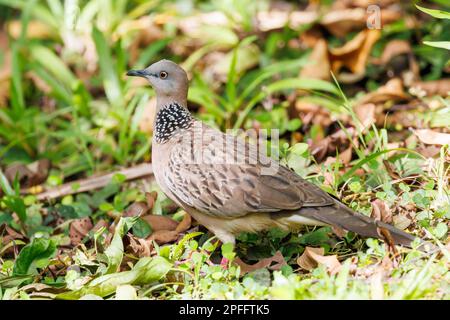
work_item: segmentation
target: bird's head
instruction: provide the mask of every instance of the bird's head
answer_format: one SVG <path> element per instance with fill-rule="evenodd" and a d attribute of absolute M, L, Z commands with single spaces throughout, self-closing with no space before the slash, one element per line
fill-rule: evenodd
<path fill-rule="evenodd" d="M 137 76 L 146 78 L 155 90 L 159 98 L 166 98 L 171 97 L 175 98 L 180 97 L 186 98 L 188 87 L 188 80 L 186 72 L 179 66 L 175 63 L 169 60 L 161 60 L 142 70 L 131 70 L 127 72 L 127 76 Z"/>

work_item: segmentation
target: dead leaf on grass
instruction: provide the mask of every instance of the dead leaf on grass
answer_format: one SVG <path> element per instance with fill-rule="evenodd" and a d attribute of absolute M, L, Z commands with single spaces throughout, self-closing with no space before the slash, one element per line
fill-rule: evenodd
<path fill-rule="evenodd" d="M 160 230 L 152 233 L 147 239 L 148 240 L 153 240 L 159 245 L 167 243 L 172 242 L 178 239 L 178 237 L 179 233 L 176 231 L 164 230 Z"/>
<path fill-rule="evenodd" d="M 50 167 L 50 161 L 47 159 L 41 159 L 30 164 L 16 163 L 8 166 L 5 170 L 5 175 L 11 183 L 16 179 L 16 175 L 22 187 L 28 188 L 39 184 L 45 181 L 47 178 Z"/>
<path fill-rule="evenodd" d="M 331 76 L 330 71 L 330 63 L 328 53 L 328 49 L 326 41 L 323 39 L 319 39 L 315 45 L 313 50 L 308 59 L 308 64 L 302 69 L 300 73 L 300 77 L 306 78 L 310 78 L 326 80 L 330 80 Z"/>
<path fill-rule="evenodd" d="M 129 248 L 131 249 L 132 253 L 141 258 L 142 257 L 148 257 L 150 256 L 153 249 L 153 244 L 151 240 L 145 239 L 140 238 L 136 237 L 129 233 L 127 235 L 129 242 Z"/>
<path fill-rule="evenodd" d="M 325 265 L 329 273 L 333 275 L 339 272 L 341 268 L 341 264 L 338 260 L 336 255 L 328 256 L 324 256 L 324 249 L 320 248 L 306 247 L 303 253 L 297 260 L 297 264 L 302 268 L 308 271 L 315 269 L 319 265 Z"/>
<path fill-rule="evenodd" d="M 433 130 L 429 129 L 418 129 L 413 131 L 415 135 L 419 138 L 420 141 L 426 144 L 439 145 L 450 145 L 450 135 L 449 133 L 445 133 L 437 132 Z"/>
<path fill-rule="evenodd" d="M 375 104 L 371 103 L 366 103 L 368 104 L 360 104 L 355 106 L 354 109 L 355 113 L 357 117 L 360 122 L 361 128 L 361 130 L 365 130 L 370 129 L 373 124 L 375 124 L 376 119 L 375 116 L 375 112 L 376 108 Z"/>
<path fill-rule="evenodd" d="M 138 201 L 140 202 L 135 202 L 127 208 L 127 209 L 123 214 L 124 217 L 143 216 L 148 213 L 149 209 L 146 203 L 144 202 Z"/>
<path fill-rule="evenodd" d="M 330 55 L 332 71 L 336 74 L 344 67 L 348 68 L 352 73 L 357 75 L 364 74 L 367 61 L 373 46 L 381 36 L 380 30 L 374 29 L 368 29 L 360 32 L 351 40 L 341 47 L 330 49 Z"/>
<path fill-rule="evenodd" d="M 181 233 L 182 233 L 189 229 L 191 225 L 192 220 L 190 215 L 187 213 L 185 213 L 183 217 L 183 219 L 178 225 L 175 230 L 176 232 Z"/>
<path fill-rule="evenodd" d="M 147 205 L 150 211 L 153 209 L 155 202 L 157 198 L 158 194 L 156 191 L 151 191 L 153 192 L 146 192 L 145 195 L 147 203 Z"/>
<path fill-rule="evenodd" d="M 154 232 L 161 231 L 175 231 L 178 225 L 178 222 L 168 217 L 160 215 L 147 215 L 142 217 L 151 227 Z"/>
<path fill-rule="evenodd" d="M 371 103 L 375 104 L 384 103 L 387 101 L 394 101 L 409 100 L 408 96 L 404 91 L 402 82 L 399 78 L 395 78 L 388 81 L 385 85 L 378 88 L 377 90 L 366 95 L 358 102 L 361 104 L 366 104 Z"/>
<path fill-rule="evenodd" d="M 240 258 L 236 258 L 234 261 L 236 264 L 240 266 L 241 274 L 242 275 L 259 269 L 266 268 L 267 268 L 271 270 L 280 270 L 282 266 L 287 265 L 287 264 L 283 256 L 280 251 L 278 251 L 271 257 L 270 257 L 263 259 L 256 263 L 252 265 L 247 264 L 243 262 Z"/>
<path fill-rule="evenodd" d="M 437 95 L 445 97 L 449 95 L 450 93 L 450 79 L 439 79 L 441 80 L 427 81 L 418 81 L 414 83 L 413 83 L 411 87 L 416 87 L 424 91 L 425 91 L 428 96 Z"/>
<path fill-rule="evenodd" d="M 83 239 L 89 232 L 93 227 L 93 225 L 89 217 L 84 217 L 86 218 L 77 219 L 71 222 L 70 225 L 69 234 L 71 242 L 72 245 L 75 246 L 81 243 Z"/>
<path fill-rule="evenodd" d="M 388 205 L 383 201 L 379 199 L 377 199 L 371 202 L 372 208 L 371 217 L 376 220 L 384 222 L 389 224 L 392 223 L 392 213 Z"/>

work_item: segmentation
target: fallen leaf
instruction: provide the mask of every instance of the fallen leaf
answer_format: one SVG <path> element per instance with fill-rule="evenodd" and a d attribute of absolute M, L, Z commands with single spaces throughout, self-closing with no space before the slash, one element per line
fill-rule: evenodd
<path fill-rule="evenodd" d="M 400 214 L 393 216 L 393 225 L 397 228 L 401 230 L 405 230 L 412 222 L 412 220 L 401 214 Z"/>
<path fill-rule="evenodd" d="M 152 210 L 156 201 L 158 194 L 156 191 L 151 191 L 153 192 L 146 192 L 145 195 L 147 203 L 147 205 L 150 211 Z"/>
<path fill-rule="evenodd" d="M 341 264 L 338 260 L 336 255 L 328 256 L 324 256 L 324 249 L 320 248 L 306 247 L 303 253 L 297 260 L 297 264 L 302 268 L 308 271 L 315 269 L 319 265 L 325 265 L 329 273 L 333 275 L 339 272 L 341 268 Z"/>
<path fill-rule="evenodd" d="M 159 245 L 161 245 L 167 243 L 172 242 L 178 239 L 178 237 L 179 233 L 175 231 L 165 230 L 160 230 L 152 233 L 147 239 L 148 240 L 153 240 Z"/>
<path fill-rule="evenodd" d="M 153 244 L 151 240 L 139 238 L 129 233 L 127 235 L 129 242 L 129 248 L 131 249 L 132 253 L 141 258 L 142 257 L 146 257 L 151 256 L 151 252 L 153 248 Z"/>
<path fill-rule="evenodd" d="M 419 138 L 420 141 L 426 144 L 441 145 L 450 145 L 450 134 L 448 133 L 443 133 L 434 131 L 430 129 L 418 129 L 413 131 L 415 135 Z"/>
<path fill-rule="evenodd" d="M 5 170 L 5 175 L 11 183 L 15 180 L 16 175 L 22 187 L 28 188 L 39 184 L 45 181 L 47 178 L 50 167 L 50 161 L 47 159 L 42 159 L 26 165 L 22 163 L 15 163 L 8 166 Z"/>
<path fill-rule="evenodd" d="M 388 81 L 385 85 L 380 87 L 375 91 L 368 94 L 362 97 L 358 104 L 366 104 L 371 103 L 376 104 L 383 103 L 387 101 L 395 101 L 408 100 L 408 96 L 404 93 L 402 82 L 399 78 L 395 78 Z"/>
<path fill-rule="evenodd" d="M 331 114 L 327 109 L 315 103 L 309 102 L 302 99 L 298 99 L 295 104 L 295 108 L 298 112 L 303 124 L 306 126 L 314 124 L 324 126 L 322 127 L 327 127 L 331 125 L 333 121 Z"/>
<path fill-rule="evenodd" d="M 178 225 L 178 222 L 168 217 L 160 215 L 147 215 L 140 218 L 144 219 L 149 224 L 154 232 L 161 231 L 175 231 Z"/>
<path fill-rule="evenodd" d="M 449 95 L 450 93 L 450 79 L 439 79 L 441 80 L 427 81 L 423 81 L 425 82 L 419 81 L 413 83 L 411 87 L 416 87 L 426 92 L 426 94 L 430 96 L 433 95 L 439 95 L 444 97 Z"/>
<path fill-rule="evenodd" d="M 72 245 L 75 246 L 81 243 L 83 239 L 89 232 L 93 227 L 92 223 L 89 217 L 73 220 L 70 224 L 69 235 L 71 242 Z"/>
<path fill-rule="evenodd" d="M 375 104 L 371 103 L 366 103 L 368 104 L 359 104 L 354 107 L 354 110 L 357 117 L 360 122 L 359 126 L 361 126 L 361 131 L 365 130 L 370 129 L 373 124 L 375 124 L 376 119 L 375 116 L 375 111 L 376 107 Z"/>
<path fill-rule="evenodd" d="M 389 63 L 394 57 L 404 54 L 409 54 L 413 51 L 409 42 L 404 40 L 395 39 L 388 42 L 383 50 L 383 52 L 379 60 L 378 59 L 374 59 L 373 63 L 378 64 L 385 65 Z"/>
<path fill-rule="evenodd" d="M 331 226 L 331 228 L 333 232 L 337 237 L 342 238 L 348 233 L 343 229 L 337 226 L 333 226 L 335 225 Z"/>
<path fill-rule="evenodd" d="M 343 37 L 352 31 L 360 30 L 367 27 L 367 23 L 372 16 L 372 13 L 367 11 L 367 6 L 360 8 L 355 8 L 340 10 L 331 10 L 322 17 L 320 24 L 326 28 L 329 32 L 338 37 Z M 384 9 L 380 11 L 380 29 L 382 29 L 383 25 L 393 22 L 401 18 L 402 14 L 400 11 L 389 9 Z M 369 30 L 380 30 L 378 29 L 366 29 Z"/>
<path fill-rule="evenodd" d="M 271 257 L 270 257 L 263 259 L 256 263 L 252 265 L 247 264 L 243 262 L 240 258 L 236 258 L 233 262 L 240 266 L 241 275 L 260 269 L 265 268 L 267 268 L 271 270 L 280 270 L 282 266 L 287 265 L 287 264 L 283 256 L 280 251 L 278 251 Z"/>
<path fill-rule="evenodd" d="M 144 202 L 138 201 L 140 202 L 135 202 L 127 208 L 127 209 L 123 214 L 124 218 L 125 217 L 142 216 L 146 214 L 149 210 L 149 209 L 146 203 Z"/>
<path fill-rule="evenodd" d="M 349 155 L 351 155 L 351 149 L 345 153 L 351 146 L 349 139 L 348 141 L 347 132 L 352 138 L 356 131 L 352 128 L 347 128 L 346 131 L 340 130 L 316 142 L 311 143 L 311 154 L 315 157 L 316 161 L 320 162 L 324 160 L 329 154 L 336 154 L 336 148 L 342 154 L 343 152 L 346 159 L 341 158 L 341 160 L 349 160 Z"/>
<path fill-rule="evenodd" d="M 377 42 L 381 35 L 381 31 L 377 29 L 366 29 L 357 34 L 354 38 L 341 47 L 330 49 L 330 55 L 332 71 L 338 75 L 341 68 L 346 67 L 354 74 L 364 74 L 367 61 L 373 45 Z"/>
<path fill-rule="evenodd" d="M 190 228 L 192 220 L 190 215 L 187 213 L 185 213 L 183 217 L 183 219 L 178 225 L 175 230 L 176 232 L 180 233 L 184 232 Z"/>
<path fill-rule="evenodd" d="M 92 229 L 92 231 L 96 232 L 97 231 L 101 229 L 103 226 L 107 231 L 109 228 L 109 224 L 103 219 L 102 219 L 98 221 Z"/>
<path fill-rule="evenodd" d="M 328 49 L 326 41 L 323 39 L 319 39 L 315 45 L 313 50 L 311 54 L 308 59 L 308 64 L 302 69 L 300 73 L 300 77 L 307 78 L 312 78 L 316 79 L 329 80 L 331 77 L 330 69 L 331 70 L 328 54 Z"/>
<path fill-rule="evenodd" d="M 392 213 L 388 205 L 383 201 L 379 199 L 377 199 L 371 202 L 372 209 L 371 216 L 371 217 L 376 220 L 384 222 L 389 224 L 392 223 Z"/>

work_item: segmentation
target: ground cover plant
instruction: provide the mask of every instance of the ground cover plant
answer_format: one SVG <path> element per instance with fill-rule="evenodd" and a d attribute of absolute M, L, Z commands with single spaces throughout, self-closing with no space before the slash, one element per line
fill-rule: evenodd
<path fill-rule="evenodd" d="M 448 227 L 450 215 L 449 173 L 450 117 L 450 10 L 445 0 L 425 1 L 415 4 L 409 1 L 261 1 L 239 0 L 171 1 L 105 0 L 79 1 L 37 0 L 0 0 L 0 299 L 450 299 Z M 279 129 L 281 143 L 269 145 L 271 151 L 280 155 L 283 163 L 357 211 L 392 224 L 437 246 L 430 253 L 404 247 L 394 251 L 379 240 L 366 238 L 331 227 L 305 227 L 296 234 L 273 229 L 260 234 L 240 234 L 236 246 L 222 244 L 161 192 L 152 176 L 151 155 L 155 94 L 144 80 L 124 76 L 129 69 L 140 69 L 164 57 L 182 65 L 190 75 L 189 107 L 196 117 L 222 130 L 233 129 Z"/>

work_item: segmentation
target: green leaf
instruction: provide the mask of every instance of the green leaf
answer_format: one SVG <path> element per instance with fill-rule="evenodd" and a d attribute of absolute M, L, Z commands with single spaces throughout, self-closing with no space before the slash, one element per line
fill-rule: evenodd
<path fill-rule="evenodd" d="M 233 260 L 236 254 L 234 251 L 234 245 L 231 243 L 226 243 L 222 245 L 221 249 L 223 257 L 224 257 L 229 260 Z"/>
<path fill-rule="evenodd" d="M 423 41 L 424 44 L 434 47 L 438 48 L 442 48 L 445 49 L 450 50 L 450 41 Z"/>
<path fill-rule="evenodd" d="M 32 269 L 39 260 L 51 258 L 56 252 L 57 244 L 55 240 L 42 238 L 35 238 L 32 242 L 23 247 L 18 256 L 15 262 L 13 270 L 13 275 L 26 275 L 31 273 L 36 274 L 37 272 Z"/>
<path fill-rule="evenodd" d="M 423 12 L 424 12 L 436 18 L 441 19 L 450 19 L 450 12 L 448 12 L 441 10 L 431 9 L 422 7 L 418 5 L 416 5 L 417 8 Z"/>
<path fill-rule="evenodd" d="M 143 285 L 158 281 L 164 277 L 169 271 L 172 267 L 172 263 L 166 259 L 160 256 L 152 257 L 145 257 L 139 260 L 133 269 L 139 271 L 138 276 L 133 282 L 133 284 L 138 285 Z"/>
<path fill-rule="evenodd" d="M 36 61 L 40 64 L 46 69 L 60 81 L 68 88 L 71 88 L 73 83 L 77 82 L 76 78 L 70 70 L 62 60 L 51 50 L 46 47 L 39 45 L 35 45 L 30 48 L 30 52 L 32 59 Z"/>
<path fill-rule="evenodd" d="M 297 155 L 301 156 L 306 153 L 309 147 L 308 144 L 304 143 L 296 143 L 296 144 L 289 148 L 289 151 Z"/>
<path fill-rule="evenodd" d="M 101 74 L 106 95 L 111 105 L 116 106 L 123 106 L 123 98 L 122 89 L 117 74 L 115 73 L 115 69 L 108 43 L 107 42 L 102 32 L 95 27 L 94 27 L 92 32 L 92 36 L 95 43 L 96 48 L 100 67 Z"/>
<path fill-rule="evenodd" d="M 81 289 L 60 294 L 55 297 L 58 299 L 78 299 L 88 294 L 92 294 L 103 297 L 113 294 L 119 286 L 130 284 L 135 285 L 144 285 L 158 281 L 164 277 L 169 272 L 173 265 L 166 259 L 157 255 L 156 257 L 145 257 L 138 261 L 132 270 L 118 273 L 108 274 L 95 279 Z"/>
<path fill-rule="evenodd" d="M 136 222 L 133 226 L 132 230 L 134 235 L 137 237 L 141 238 L 145 238 L 151 234 L 152 232 L 151 226 L 144 220 L 142 218 L 138 218 Z"/>
<path fill-rule="evenodd" d="M 2 200 L 9 209 L 17 214 L 19 218 L 22 222 L 26 222 L 27 218 L 26 207 L 24 202 L 22 198 L 17 196 L 7 196 Z"/>
<path fill-rule="evenodd" d="M 437 238 L 441 238 L 445 236 L 447 234 L 448 228 L 446 223 L 442 222 L 439 222 L 435 228 L 434 227 L 433 233 Z"/>
<path fill-rule="evenodd" d="M 124 248 L 123 245 L 122 238 L 133 226 L 137 222 L 138 217 L 127 217 L 125 218 L 121 218 L 118 223 L 116 227 L 114 235 L 110 245 L 104 252 L 108 259 L 108 267 L 104 273 L 104 274 L 108 274 L 116 272 L 119 268 L 122 261 Z"/>
<path fill-rule="evenodd" d="M 272 93 L 283 90 L 296 89 L 322 91 L 328 92 L 337 95 L 339 92 L 335 85 L 330 82 L 318 79 L 296 78 L 288 78 L 274 82 L 267 86 L 267 92 Z"/>

